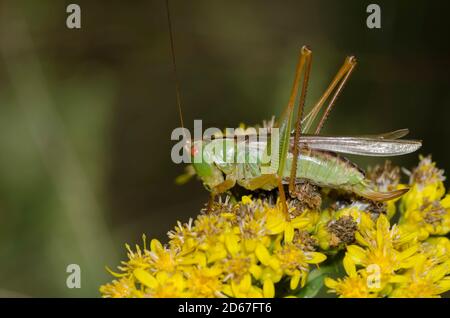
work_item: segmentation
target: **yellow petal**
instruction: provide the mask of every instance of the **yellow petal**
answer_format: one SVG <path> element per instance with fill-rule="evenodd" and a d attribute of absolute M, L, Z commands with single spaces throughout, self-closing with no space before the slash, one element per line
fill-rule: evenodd
<path fill-rule="evenodd" d="M 231 282 L 231 286 L 232 294 L 234 297 L 239 298 L 243 297 L 246 295 L 242 295 L 239 288 L 239 284 L 237 283 L 233 280 Z"/>
<path fill-rule="evenodd" d="M 440 293 L 444 293 L 450 290 L 450 279 L 444 279 L 438 282 L 437 283 L 438 287 L 439 285 Z"/>
<path fill-rule="evenodd" d="M 305 285 L 307 280 L 307 276 L 308 276 L 306 272 L 303 272 L 301 276 L 301 284 L 300 282 L 302 289 Z"/>
<path fill-rule="evenodd" d="M 251 275 L 249 274 L 245 274 L 243 278 L 241 279 L 240 286 L 241 291 L 247 293 L 251 287 Z"/>
<path fill-rule="evenodd" d="M 331 289 L 335 289 L 339 283 L 335 280 L 331 278 L 327 277 L 324 280 L 324 282 L 325 286 L 326 286 Z"/>
<path fill-rule="evenodd" d="M 294 237 L 294 228 L 290 222 L 286 222 L 284 236 L 285 243 L 291 243 Z"/>
<path fill-rule="evenodd" d="M 241 200 L 244 205 L 251 204 L 252 202 L 251 196 L 243 196 Z"/>
<path fill-rule="evenodd" d="M 229 296 L 233 296 L 234 295 L 231 285 L 227 284 L 225 285 L 223 285 L 223 287 L 222 291 L 225 295 Z"/>
<path fill-rule="evenodd" d="M 281 233 L 284 231 L 286 222 L 283 218 L 272 216 L 268 216 L 266 223 L 266 227 L 270 234 L 276 234 Z"/>
<path fill-rule="evenodd" d="M 182 290 L 185 288 L 186 284 L 182 273 L 178 272 L 173 275 L 171 280 L 177 288 L 178 290 Z"/>
<path fill-rule="evenodd" d="M 254 286 L 253 285 L 248 293 L 248 297 L 253 298 L 263 298 L 263 296 L 262 289 Z"/>
<path fill-rule="evenodd" d="M 215 261 L 223 259 L 227 257 L 227 251 L 223 245 L 224 244 L 218 244 L 212 247 L 207 250 L 207 260 L 208 264 L 215 262 Z"/>
<path fill-rule="evenodd" d="M 389 231 L 389 222 L 386 217 L 382 214 L 378 217 L 377 224 L 377 246 L 380 247 L 384 245 L 385 234 Z"/>
<path fill-rule="evenodd" d="M 353 261 L 349 256 L 345 256 L 343 260 L 343 265 L 345 270 L 349 277 L 355 277 L 357 276 L 355 263 Z"/>
<path fill-rule="evenodd" d="M 214 266 L 212 267 L 211 267 L 204 269 L 204 274 L 205 272 L 206 276 L 211 277 L 219 276 L 222 272 L 222 269 L 218 266 Z"/>
<path fill-rule="evenodd" d="M 157 252 L 163 249 L 163 247 L 161 243 L 156 239 L 152 239 L 150 244 L 150 248 L 152 252 Z"/>
<path fill-rule="evenodd" d="M 259 280 L 262 274 L 262 270 L 261 267 L 255 264 L 252 264 L 249 269 L 249 271 L 253 276 L 255 279 Z"/>
<path fill-rule="evenodd" d="M 236 255 L 239 251 L 240 250 L 237 237 L 236 235 L 230 233 L 225 235 L 225 244 L 228 251 L 232 256 Z"/>
<path fill-rule="evenodd" d="M 264 265 L 268 266 L 271 260 L 271 256 L 269 252 L 265 246 L 261 244 L 258 244 L 255 250 L 255 253 L 260 262 Z"/>
<path fill-rule="evenodd" d="M 347 251 L 346 255 L 347 255 L 352 258 L 353 261 L 357 264 L 362 264 L 366 258 L 366 251 L 362 248 L 358 246 L 354 245 L 349 245 L 351 246 L 347 246 Z"/>
<path fill-rule="evenodd" d="M 326 255 L 318 252 L 310 252 L 306 255 L 309 257 L 305 260 L 306 263 L 313 264 L 317 264 L 322 262 L 327 259 Z"/>
<path fill-rule="evenodd" d="M 430 270 L 430 275 L 433 281 L 435 282 L 440 280 L 450 271 L 446 263 L 436 266 Z"/>
<path fill-rule="evenodd" d="M 232 279 L 231 286 L 233 292 L 236 297 L 243 297 L 247 294 L 251 287 L 251 276 L 247 273 L 241 280 L 239 283 L 233 280 Z"/>
<path fill-rule="evenodd" d="M 301 217 L 297 217 L 293 219 L 289 222 L 291 223 L 293 227 L 297 229 L 302 228 L 310 224 L 310 220 L 307 218 Z"/>
<path fill-rule="evenodd" d="M 369 245 L 366 239 L 358 232 L 356 232 L 355 235 L 355 240 L 360 244 L 367 247 L 368 245 L 369 247 Z"/>
<path fill-rule="evenodd" d="M 234 297 L 241 298 L 247 297 L 247 295 L 251 287 L 251 279 L 250 275 L 245 275 L 241 280 L 239 283 L 234 280 L 231 281 L 231 287 Z"/>
<path fill-rule="evenodd" d="M 447 194 L 440 202 L 441 206 L 447 209 L 448 208 L 450 208 L 450 194 Z"/>
<path fill-rule="evenodd" d="M 301 276 L 301 272 L 297 270 L 296 270 L 290 281 L 290 287 L 293 291 L 294 290 L 297 288 L 300 281 Z"/>
<path fill-rule="evenodd" d="M 408 278 L 402 275 L 391 275 L 389 278 L 389 283 L 406 283 L 408 282 Z"/>
<path fill-rule="evenodd" d="M 142 298 L 144 297 L 144 293 L 142 291 L 138 290 L 132 290 L 131 293 L 134 298 Z"/>
<path fill-rule="evenodd" d="M 125 276 L 129 274 L 127 273 L 117 273 L 113 271 L 108 267 L 106 266 L 105 268 L 109 273 L 115 277 L 120 278 Z"/>
<path fill-rule="evenodd" d="M 148 272 L 142 269 L 138 268 L 139 269 L 135 269 L 133 273 L 137 280 L 142 284 L 150 288 L 156 288 L 158 285 L 158 281 Z"/>
<path fill-rule="evenodd" d="M 269 264 L 268 265 L 275 271 L 280 271 L 280 264 L 279 260 L 273 257 L 270 260 Z"/>
<path fill-rule="evenodd" d="M 204 253 L 200 252 L 195 252 L 197 253 L 193 254 L 187 256 L 183 258 L 180 262 L 181 265 L 199 265 L 203 267 L 206 267 L 207 261 L 206 256 Z"/>
<path fill-rule="evenodd" d="M 411 256 L 417 252 L 418 248 L 418 246 L 417 245 L 413 245 L 413 246 L 398 254 L 398 258 L 399 260 L 403 260 Z"/>
<path fill-rule="evenodd" d="M 157 272 L 155 276 L 156 276 L 156 280 L 160 283 L 163 284 L 167 281 L 169 277 L 167 273 L 163 271 L 158 271 L 160 272 Z"/>
<path fill-rule="evenodd" d="M 267 279 L 264 281 L 263 288 L 263 296 L 266 298 L 273 298 L 275 295 L 275 290 L 273 282 L 269 279 Z"/>
<path fill-rule="evenodd" d="M 256 246 L 256 240 L 252 239 L 245 239 L 244 241 L 244 245 L 246 252 L 251 253 L 255 250 Z"/>
<path fill-rule="evenodd" d="M 270 279 L 273 283 L 277 283 L 278 282 L 282 279 L 283 275 L 283 271 L 281 270 L 275 270 L 270 267 L 264 267 L 262 273 L 260 280 L 260 281 L 264 282 L 265 280 Z"/>
<path fill-rule="evenodd" d="M 420 260 L 421 255 L 419 254 L 418 254 L 404 260 L 399 263 L 397 267 L 400 268 L 410 268 L 416 265 Z"/>

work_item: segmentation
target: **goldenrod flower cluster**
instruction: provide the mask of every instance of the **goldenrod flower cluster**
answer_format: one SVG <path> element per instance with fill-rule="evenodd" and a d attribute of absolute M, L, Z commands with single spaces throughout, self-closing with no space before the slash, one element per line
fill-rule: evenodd
<path fill-rule="evenodd" d="M 168 234 L 168 244 L 163 244 L 154 239 L 149 242 L 143 236 L 143 246 L 137 246 L 133 249 L 127 245 L 128 257 L 118 268 L 118 272 L 109 271 L 116 277 L 111 283 L 101 286 L 100 291 L 103 297 L 314 297 L 323 292 L 334 293 L 341 297 L 437 297 L 450 289 L 450 240 L 444 236 L 450 231 L 450 196 L 445 194 L 443 173 L 427 156 L 410 174 L 409 185 L 401 184 L 399 169 L 389 164 L 371 170 L 368 175 L 376 187 L 384 191 L 409 186 L 411 190 L 400 199 L 381 204 L 338 193 L 333 193 L 325 189 L 320 193 L 322 204 L 309 204 L 318 193 L 305 191 L 305 198 L 290 199 L 288 203 L 289 216 L 286 215 L 280 201 L 274 197 L 255 194 L 241 197 L 237 202 L 229 197 L 214 203 L 193 220 L 183 224 L 179 222 Z"/>

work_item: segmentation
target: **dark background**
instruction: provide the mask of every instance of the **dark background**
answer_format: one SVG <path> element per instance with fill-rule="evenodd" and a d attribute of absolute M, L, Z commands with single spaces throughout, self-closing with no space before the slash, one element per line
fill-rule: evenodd
<path fill-rule="evenodd" d="M 105 264 L 113 268 L 126 256 L 123 244 L 140 242 L 141 234 L 162 239 L 177 220 L 186 221 L 197 214 L 209 195 L 196 180 L 184 186 L 175 186 L 174 180 L 184 169 L 170 161 L 171 132 L 179 123 L 176 105 L 164 1 L 23 1 L 2 0 L 0 7 L 0 296 L 98 296 L 98 287 L 111 279 L 104 269 Z M 359 63 L 324 130 L 325 134 L 369 134 L 409 127 L 412 137 L 424 140 L 422 154 L 432 154 L 440 167 L 450 170 L 449 128 L 450 104 L 449 82 L 450 54 L 448 19 L 449 6 L 442 1 L 373 1 L 381 6 L 382 29 L 368 29 L 365 24 L 368 1 L 265 1 L 171 0 L 172 16 L 185 122 L 191 128 L 194 119 L 202 119 L 204 127 L 236 127 L 239 123 L 254 124 L 280 113 L 289 97 L 298 51 L 303 44 L 308 44 L 314 52 L 307 106 L 317 100 L 348 54 L 356 54 Z M 66 6 L 71 2 L 81 5 L 82 30 L 66 29 Z M 82 271 L 82 288 L 77 290 L 66 288 L 66 265 L 78 263 Z M 411 168 L 417 161 L 418 153 L 393 159 L 395 163 Z M 362 168 L 383 159 L 353 158 Z"/>

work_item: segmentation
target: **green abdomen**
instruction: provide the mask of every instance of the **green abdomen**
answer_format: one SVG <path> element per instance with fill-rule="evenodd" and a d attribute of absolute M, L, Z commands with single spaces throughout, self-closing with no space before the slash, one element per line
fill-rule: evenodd
<path fill-rule="evenodd" d="M 361 182 L 364 178 L 364 174 L 353 164 L 345 158 L 333 153 L 324 151 L 310 150 L 306 149 L 301 152 L 297 165 L 297 178 L 309 180 L 316 185 L 335 188 L 355 185 Z M 290 152 L 287 159 L 282 179 L 289 180 L 291 172 L 292 159 L 293 157 Z"/>

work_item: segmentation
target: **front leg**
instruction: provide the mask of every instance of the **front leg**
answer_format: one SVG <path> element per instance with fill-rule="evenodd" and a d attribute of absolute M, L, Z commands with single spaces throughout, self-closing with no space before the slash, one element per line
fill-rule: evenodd
<path fill-rule="evenodd" d="M 243 187 L 251 191 L 257 190 L 258 189 L 267 190 L 271 190 L 277 187 L 278 183 L 278 178 L 276 175 L 272 174 L 265 174 L 260 176 L 249 179 L 245 179 L 238 181 L 238 184 Z"/>
<path fill-rule="evenodd" d="M 213 196 L 224 193 L 234 187 L 236 183 L 236 180 L 234 176 L 232 175 L 227 175 L 226 179 L 222 182 L 212 187 L 211 192 Z"/>

